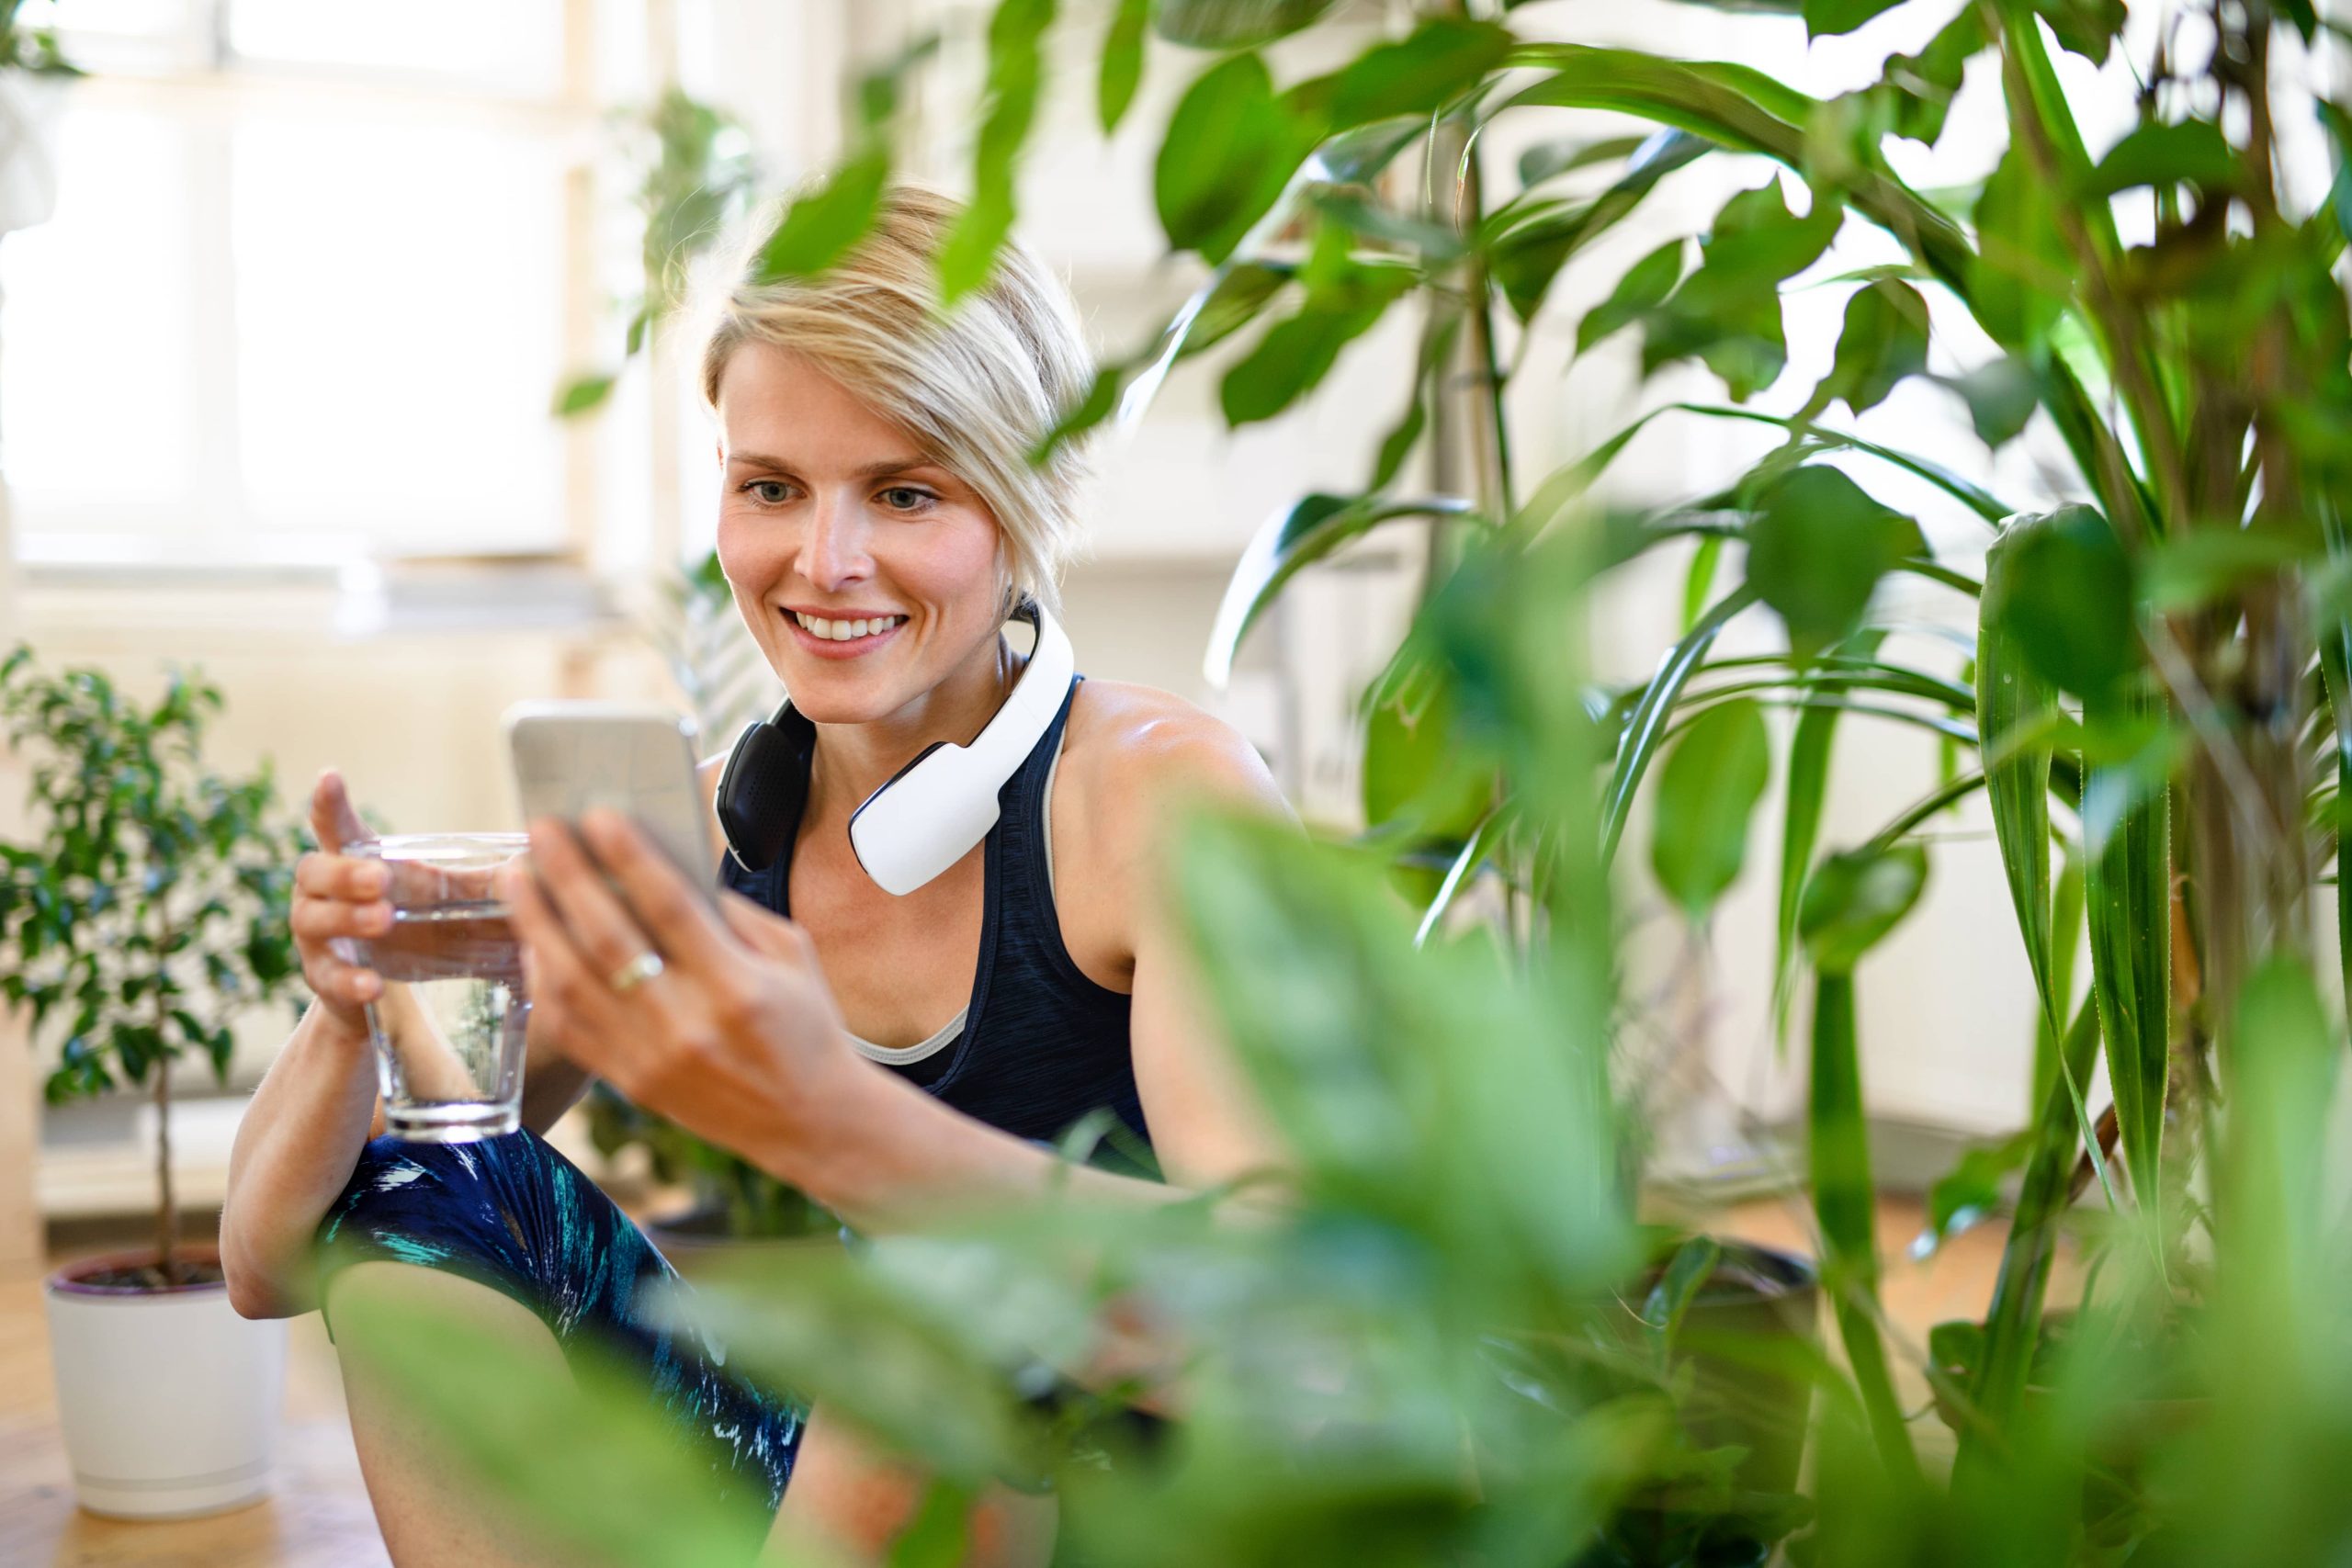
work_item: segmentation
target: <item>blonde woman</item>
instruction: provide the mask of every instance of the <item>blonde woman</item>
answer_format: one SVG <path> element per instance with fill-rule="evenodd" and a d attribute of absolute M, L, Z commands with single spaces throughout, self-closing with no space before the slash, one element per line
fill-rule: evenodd
<path fill-rule="evenodd" d="M 1090 370 L 1067 294 L 1032 258 L 1013 251 L 984 290 L 941 316 L 933 258 L 956 211 L 942 196 L 899 187 L 858 253 L 819 283 L 743 284 L 728 298 L 703 366 L 724 475 L 718 547 L 741 617 L 810 728 L 803 807 L 774 864 L 755 875 L 731 861 L 717 913 L 618 818 L 533 826 L 530 874 L 506 878 L 535 1000 L 526 1126 L 543 1128 L 599 1074 L 650 1108 L 803 1189 L 860 1230 L 881 1233 L 936 1209 L 1038 1190 L 1056 1166 L 1035 1142 L 1106 1106 L 1148 1137 L 1171 1186 L 1206 1186 L 1265 1165 L 1266 1144 L 1203 1021 L 1154 878 L 1163 827 L 1175 805 L 1204 795 L 1283 808 L 1255 752 L 1226 726 L 1162 692 L 1077 678 L 1051 694 L 1053 720 L 1001 788 L 997 826 L 944 873 L 898 897 L 862 869 L 847 829 L 853 811 L 935 742 L 967 742 L 991 721 L 1023 671 L 1001 629 L 1024 599 L 1048 607 L 1080 526 L 1081 453 L 1028 462 L 1039 436 L 1083 391 Z M 737 1388 L 692 1339 L 642 1323 L 639 1295 L 668 1269 L 624 1216 L 532 1132 L 466 1147 L 370 1142 L 376 1096 L 362 1010 L 383 987 L 328 945 L 389 929 L 380 865 L 333 852 L 364 832 L 332 773 L 313 801 L 322 852 L 302 863 L 293 921 L 316 1002 L 266 1078 L 237 1138 L 222 1237 L 232 1298 L 247 1315 L 280 1315 L 356 1299 L 452 1299 L 548 1366 L 586 1336 L 632 1353 L 684 1438 L 712 1444 L 714 1482 L 778 1506 L 776 1533 L 873 1553 L 910 1517 L 922 1483 L 832 1425 Z M 348 1367 L 355 1436 L 385 1539 L 401 1566 L 535 1560 L 531 1540 L 462 1496 L 357 1360 Z M 1042 1562 L 1052 1544 L 1051 1502 L 999 1490 L 977 1506 L 975 1561 Z M 1148 1201 L 1163 1190 L 1090 1171 L 1081 1179 Z M 613 871 L 627 898 L 615 898 L 587 856 Z"/>

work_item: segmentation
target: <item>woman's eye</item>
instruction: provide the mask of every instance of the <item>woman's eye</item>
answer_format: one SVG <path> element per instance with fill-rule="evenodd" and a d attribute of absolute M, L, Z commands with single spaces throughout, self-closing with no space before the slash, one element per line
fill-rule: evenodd
<path fill-rule="evenodd" d="M 899 486 L 887 489 L 881 492 L 879 498 L 886 506 L 894 511 L 910 511 L 918 510 L 933 499 L 928 491 L 910 487 Z"/>
<path fill-rule="evenodd" d="M 763 504 L 779 505 L 789 498 L 790 487 L 782 481 L 773 480 L 752 480 L 741 488 Z"/>

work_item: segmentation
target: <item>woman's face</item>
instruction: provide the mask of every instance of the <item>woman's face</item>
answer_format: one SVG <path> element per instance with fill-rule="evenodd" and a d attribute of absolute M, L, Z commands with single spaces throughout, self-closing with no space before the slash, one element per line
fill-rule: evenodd
<path fill-rule="evenodd" d="M 720 376 L 717 402 L 724 473 L 717 547 L 740 612 L 800 712 L 820 723 L 865 723 L 896 716 L 938 685 L 997 636 L 1005 590 L 997 520 L 977 494 L 956 476 L 924 457 L 911 439 L 803 358 L 770 344 L 749 343 L 735 349 Z"/>

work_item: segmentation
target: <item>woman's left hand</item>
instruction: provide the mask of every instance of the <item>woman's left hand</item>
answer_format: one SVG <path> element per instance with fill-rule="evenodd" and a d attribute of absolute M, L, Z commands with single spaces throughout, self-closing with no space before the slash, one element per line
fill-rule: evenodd
<path fill-rule="evenodd" d="M 799 927 L 732 893 L 720 894 L 717 908 L 619 813 L 598 809 L 582 818 L 579 840 L 560 821 L 533 823 L 529 858 L 505 869 L 503 894 L 522 942 L 534 1030 L 546 1030 L 568 1057 L 613 1084 L 632 1100 L 710 1142 L 774 1167 L 775 1153 L 807 1142 L 811 1124 L 858 1063 L 808 938 Z M 617 883 L 627 902 L 615 897 L 599 866 Z"/>

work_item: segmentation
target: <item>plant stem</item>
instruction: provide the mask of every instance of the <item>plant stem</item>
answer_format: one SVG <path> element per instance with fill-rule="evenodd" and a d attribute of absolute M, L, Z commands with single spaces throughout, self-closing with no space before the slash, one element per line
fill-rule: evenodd
<path fill-rule="evenodd" d="M 157 1170 L 158 1211 L 156 1218 L 156 1244 L 158 1264 L 166 1283 L 175 1285 L 181 1282 L 181 1270 L 177 1256 L 178 1219 L 173 1179 L 169 1120 L 170 1105 L 170 1077 L 168 1061 L 159 1060 L 154 1066 L 153 1098 L 157 1112 Z"/>
<path fill-rule="evenodd" d="M 156 1245 L 158 1266 L 167 1286 L 183 1282 L 177 1252 L 179 1222 L 173 1177 L 170 1129 L 171 1089 L 170 1079 L 171 1055 L 161 1047 L 169 1025 L 169 994 L 164 975 L 158 972 L 154 1003 L 158 1058 L 153 1065 L 153 1100 L 157 1112 L 157 1189 Z M 168 927 L 156 947 L 160 965 L 171 950 Z"/>

